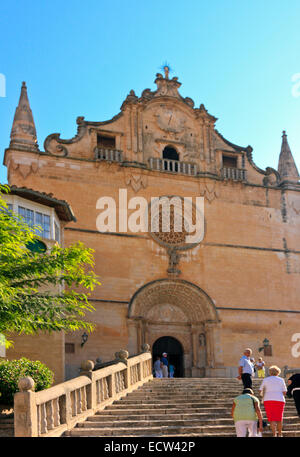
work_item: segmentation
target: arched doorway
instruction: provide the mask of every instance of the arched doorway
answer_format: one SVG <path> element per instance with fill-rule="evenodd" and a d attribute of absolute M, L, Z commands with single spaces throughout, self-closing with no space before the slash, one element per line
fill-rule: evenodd
<path fill-rule="evenodd" d="M 128 350 L 133 353 L 137 353 L 143 344 L 147 343 L 156 351 L 161 355 L 162 352 L 170 352 L 164 347 L 155 346 L 162 336 L 170 339 L 170 335 L 182 345 L 181 360 L 181 375 L 185 377 L 201 377 L 213 372 L 217 364 L 223 363 L 221 351 L 215 349 L 220 346 L 219 321 L 218 315 L 215 305 L 209 296 L 196 285 L 185 280 L 167 278 L 156 280 L 146 284 L 136 291 L 129 304 L 128 313 Z"/>
<path fill-rule="evenodd" d="M 163 159 L 167 159 L 173 161 L 179 161 L 179 155 L 175 148 L 174 148 L 170 146 L 166 146 L 163 151 Z M 169 162 L 165 161 L 164 164 L 164 169 L 168 171 L 178 171 L 178 163 L 176 162 Z"/>
<path fill-rule="evenodd" d="M 174 365 L 175 369 L 174 377 L 184 377 L 183 354 L 183 348 L 180 342 L 176 338 L 169 336 L 164 336 L 157 339 L 153 345 L 152 350 L 152 354 L 153 360 L 156 360 L 156 357 L 159 356 L 161 357 L 163 352 L 166 352 L 168 354 L 168 358 L 169 364 Z"/>

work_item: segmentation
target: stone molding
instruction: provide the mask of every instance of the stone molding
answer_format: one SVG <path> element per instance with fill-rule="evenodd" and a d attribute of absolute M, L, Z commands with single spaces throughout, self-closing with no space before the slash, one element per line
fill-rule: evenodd
<path fill-rule="evenodd" d="M 214 304 L 210 297 L 198 286 L 185 280 L 179 279 L 173 279 L 167 278 L 153 281 L 142 286 L 133 296 L 129 304 L 128 313 L 128 318 L 146 318 L 148 311 L 154 306 L 158 304 L 172 304 L 179 307 L 188 318 L 188 322 L 199 323 L 208 321 L 217 323 L 219 320 L 218 313 Z"/>

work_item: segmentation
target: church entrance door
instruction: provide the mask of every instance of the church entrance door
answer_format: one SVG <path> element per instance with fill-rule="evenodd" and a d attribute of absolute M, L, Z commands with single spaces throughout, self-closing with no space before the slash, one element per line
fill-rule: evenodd
<path fill-rule="evenodd" d="M 168 358 L 169 364 L 174 365 L 175 369 L 174 377 L 184 377 L 183 354 L 183 349 L 181 344 L 176 338 L 169 336 L 164 336 L 157 339 L 154 343 L 152 348 L 152 352 L 153 360 L 155 361 L 157 356 L 161 357 L 163 352 L 165 352 L 168 354 Z"/>

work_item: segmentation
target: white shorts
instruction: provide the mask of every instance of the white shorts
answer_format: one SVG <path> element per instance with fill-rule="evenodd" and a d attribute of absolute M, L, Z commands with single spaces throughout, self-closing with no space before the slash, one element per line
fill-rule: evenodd
<path fill-rule="evenodd" d="M 253 421 L 245 420 L 241 420 L 236 422 L 235 423 L 236 433 L 237 437 L 246 437 L 247 429 L 249 433 L 248 436 L 251 437 L 256 437 L 257 435 L 257 420 Z"/>

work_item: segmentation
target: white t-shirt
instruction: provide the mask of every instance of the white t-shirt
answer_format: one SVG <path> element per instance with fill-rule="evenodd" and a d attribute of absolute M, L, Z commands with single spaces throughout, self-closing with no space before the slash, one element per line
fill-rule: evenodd
<path fill-rule="evenodd" d="M 265 378 L 262 383 L 260 387 L 260 391 L 264 390 L 264 394 L 263 401 L 278 401 L 285 402 L 285 397 L 282 393 L 287 391 L 286 385 L 284 379 L 278 376 L 270 376 L 266 378 Z"/>

